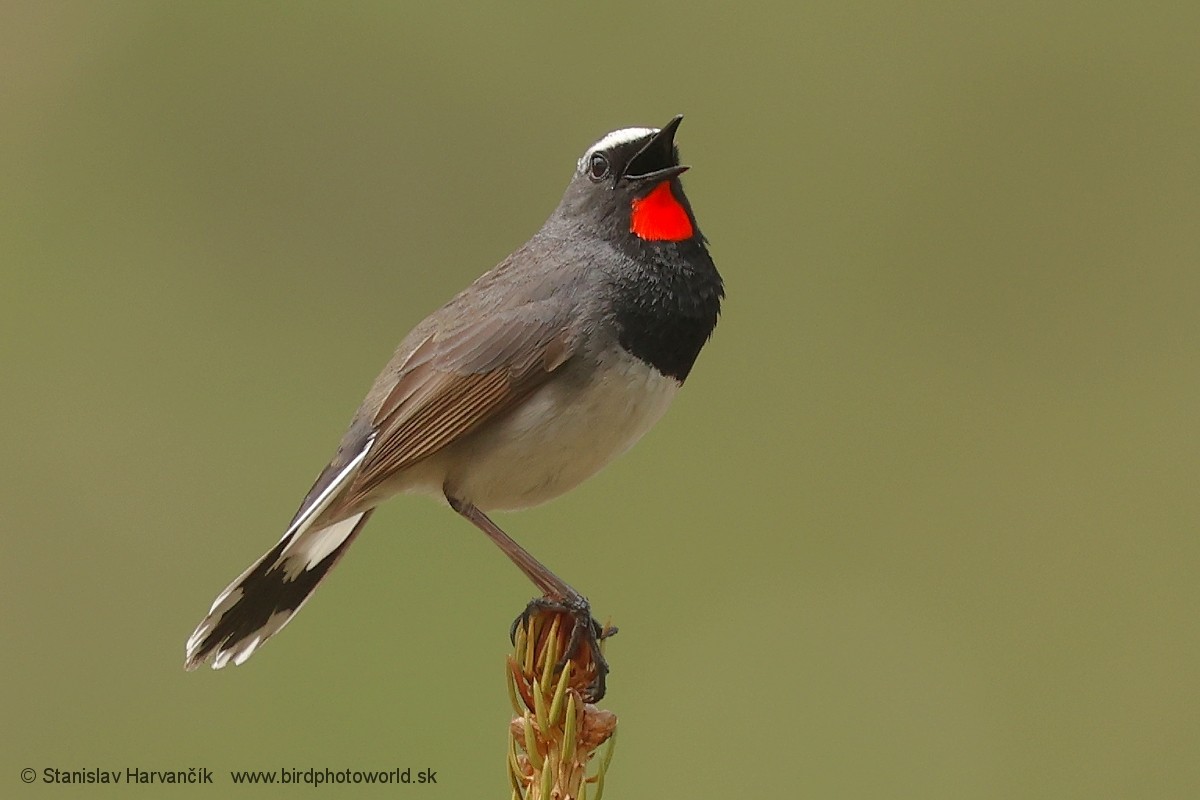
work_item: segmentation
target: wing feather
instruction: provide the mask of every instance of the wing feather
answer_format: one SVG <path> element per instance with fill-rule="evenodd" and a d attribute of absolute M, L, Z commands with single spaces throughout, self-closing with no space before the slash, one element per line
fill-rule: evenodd
<path fill-rule="evenodd" d="M 372 420 L 376 439 L 344 496 L 352 503 L 370 494 L 392 475 L 461 438 L 484 421 L 514 406 L 547 380 L 575 351 L 566 326 L 552 314 L 538 314 L 537 303 L 493 315 L 450 332 L 428 334 L 396 372 L 395 385 L 386 393 Z"/>

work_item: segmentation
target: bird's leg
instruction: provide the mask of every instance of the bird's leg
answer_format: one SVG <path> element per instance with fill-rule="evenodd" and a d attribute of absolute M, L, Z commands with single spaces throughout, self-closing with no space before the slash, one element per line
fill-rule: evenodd
<path fill-rule="evenodd" d="M 574 599 L 584 600 L 576 591 L 542 564 L 518 543 L 509 536 L 481 511 L 469 502 L 447 496 L 447 500 L 453 509 L 471 522 L 486 534 L 534 584 L 548 599 L 562 601 Z"/>
<path fill-rule="evenodd" d="M 470 502 L 446 495 L 451 507 L 485 533 L 533 583 L 543 593 L 543 597 L 533 599 L 513 623 L 509 638 L 515 638 L 516 627 L 527 622 L 530 615 L 539 610 L 559 611 L 570 615 L 574 623 L 562 658 L 557 666 L 560 671 L 567 661 L 577 654 L 581 644 L 587 644 L 597 668 L 596 675 L 589 692 L 594 703 L 604 696 L 608 665 L 601 652 L 599 644 L 601 640 L 616 633 L 616 628 L 604 628 L 592 617 L 587 599 L 546 567 Z"/>

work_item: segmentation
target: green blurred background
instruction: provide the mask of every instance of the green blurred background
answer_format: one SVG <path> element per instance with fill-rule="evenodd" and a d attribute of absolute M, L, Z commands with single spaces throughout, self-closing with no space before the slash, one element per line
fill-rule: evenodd
<path fill-rule="evenodd" d="M 499 520 L 623 629 L 608 649 L 614 668 L 607 706 L 620 715 L 621 735 L 607 790 L 614 797 L 766 796 L 959 798 L 1200 797 L 1199 501 L 1200 11 L 1194 3 L 933 3 L 494 5 L 6 2 L 0 15 L 0 171 L 2 442 L 3 795 L 127 796 L 130 791 L 21 785 L 20 768 L 214 769 L 220 793 L 231 769 L 433 767 L 440 797 L 504 797 L 506 627 L 532 590 L 472 527 L 425 499 L 392 500 L 296 623 L 242 668 L 184 673 L 183 643 L 217 592 L 274 541 L 331 451 L 370 381 L 409 327 L 528 237 L 555 205 L 580 152 L 610 129 L 688 115 L 680 133 L 688 190 L 729 290 L 723 320 L 671 412 L 637 449 L 567 498 Z M 382 796 L 388 789 L 323 789 L 327 796 Z"/>

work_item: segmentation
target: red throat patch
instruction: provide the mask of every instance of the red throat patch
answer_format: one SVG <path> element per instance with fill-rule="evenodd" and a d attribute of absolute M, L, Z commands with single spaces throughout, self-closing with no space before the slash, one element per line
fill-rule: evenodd
<path fill-rule="evenodd" d="M 630 231 L 642 239 L 649 241 L 679 241 L 693 237 L 693 227 L 686 210 L 673 194 L 670 181 L 663 181 L 644 197 L 632 199 Z"/>

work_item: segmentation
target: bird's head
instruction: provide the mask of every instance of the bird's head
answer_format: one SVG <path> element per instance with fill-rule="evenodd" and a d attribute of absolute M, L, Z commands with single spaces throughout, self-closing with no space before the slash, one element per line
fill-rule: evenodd
<path fill-rule="evenodd" d="M 683 117 L 679 114 L 660 129 L 639 127 L 618 129 L 607 134 L 586 150 L 579 161 L 560 208 L 565 215 L 595 226 L 604 236 L 627 240 L 631 237 L 644 242 L 679 242 L 699 237 L 695 219 L 678 177 L 690 167 L 680 164 L 678 148 L 673 141 Z"/>

